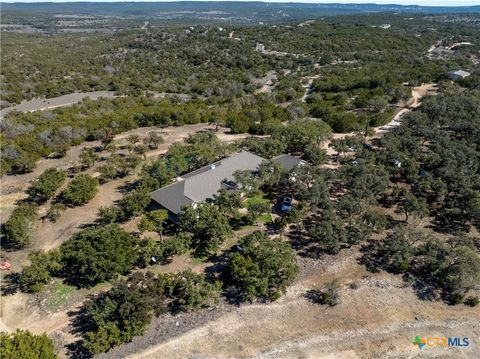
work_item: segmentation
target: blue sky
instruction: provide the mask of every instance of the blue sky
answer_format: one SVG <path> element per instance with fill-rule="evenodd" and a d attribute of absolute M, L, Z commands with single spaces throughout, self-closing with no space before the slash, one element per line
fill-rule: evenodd
<path fill-rule="evenodd" d="M 412 5 L 437 6 L 465 6 L 480 5 L 480 0 L 270 0 L 266 2 L 290 2 L 313 3 L 366 3 L 389 4 Z M 44 1 L 53 2 L 69 2 L 80 1 L 78 0 L 40 0 L 16 1 L 8 0 L 4 2 L 46 2 Z M 119 0 L 101 0 L 104 1 L 113 2 Z M 143 1 L 159 1 L 157 0 L 140 0 Z M 129 0 L 129 2 L 133 2 L 136 0 Z M 243 0 L 235 0 L 238 1 L 245 1 Z M 79 0 L 84 1 L 86 0 Z"/>

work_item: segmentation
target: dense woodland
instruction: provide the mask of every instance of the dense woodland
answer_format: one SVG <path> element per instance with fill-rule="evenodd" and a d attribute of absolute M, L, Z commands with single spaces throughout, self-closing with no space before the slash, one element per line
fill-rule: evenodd
<path fill-rule="evenodd" d="M 100 140 L 99 148 L 84 148 L 70 180 L 62 169 L 47 169 L 29 186 L 28 196 L 2 225 L 2 246 L 11 252 L 32 248 L 32 232 L 39 215 L 38 206 L 48 204 L 49 209 L 43 220 L 56 221 L 69 208 L 89 203 L 106 182 L 131 176 L 127 189 L 113 206 L 99 208 L 97 219 L 48 252 L 30 251 L 30 264 L 10 280 L 23 293 L 39 293 L 55 279 L 78 288 L 92 288 L 101 283 L 111 283 L 111 288 L 87 300 L 75 315 L 80 347 L 90 355 L 104 352 L 143 334 L 154 317 L 215 306 L 218 300 L 235 304 L 276 301 L 287 290 L 301 270 L 298 255 L 321 259 L 353 247 L 361 251 L 359 262 L 373 272 L 381 270 L 401 275 L 422 299 L 441 300 L 451 304 L 477 305 L 480 274 L 480 97 L 478 69 L 472 61 L 479 49 L 479 29 L 465 24 L 435 23 L 435 32 L 425 25 L 425 18 L 378 15 L 368 17 L 343 17 L 320 20 L 307 26 L 245 27 L 220 30 L 216 27 L 202 26 L 164 30 L 128 31 L 110 35 L 5 35 L 2 72 L 7 84 L 1 98 L 11 103 L 37 96 L 54 96 L 75 91 L 108 89 L 124 96 L 113 99 L 87 100 L 73 106 L 35 113 L 10 113 L 2 122 L 2 175 L 32 171 L 38 158 L 50 155 L 63 156 L 70 146 L 86 141 Z M 210 202 L 183 210 L 178 226 L 167 220 L 167 212 L 150 202 L 149 192 L 174 182 L 177 177 L 241 150 L 248 150 L 268 159 L 254 172 L 241 170 L 234 175 L 243 193 L 220 191 Z M 157 148 L 164 138 L 154 133 L 142 140 L 134 135 L 119 149 L 113 135 L 139 127 L 179 126 L 203 122 L 229 127 L 231 132 L 257 135 L 229 144 L 222 143 L 213 131 L 196 133 L 170 146 L 166 153 L 148 160 L 144 153 Z M 437 82 L 439 95 L 426 97 L 419 108 L 404 116 L 401 125 L 383 136 L 370 138 L 373 128 L 389 122 L 397 107 L 410 100 L 411 86 L 424 82 Z M 55 357 L 48 339 L 21 332 L 2 336 L 1 353 L 15 352 L 27 342 Z M 187 270 L 174 274 L 153 272 L 182 253 L 212 265 L 203 274 Z M 439 59 L 428 58 L 427 51 L 435 42 L 445 46 L 464 40 L 474 43 Z M 285 152 L 299 157 L 307 162 L 290 174 L 269 159 Z M 339 299 L 335 283 L 328 284 L 324 290 L 310 295 L 320 303 L 335 306 Z M 258 80 L 272 69 L 278 74 L 271 92 L 257 94 Z M 329 146 L 336 152 L 333 165 L 320 145 L 330 139 L 333 132 L 350 132 L 345 139 L 332 139 Z M 272 219 L 271 212 L 278 212 L 278 198 L 294 197 L 293 209 Z M 454 82 L 447 80 L 446 71 L 460 68 L 473 72 L 470 78 Z M 178 94 L 168 98 L 154 97 L 157 91 Z M 254 50 L 259 42 L 275 55 Z M 93 167 L 101 174 L 96 178 L 84 172 Z M 250 234 L 238 236 L 237 230 L 256 228 Z M 125 223 L 136 223 L 137 231 L 125 230 Z M 99 159 L 98 151 L 108 151 L 108 157 Z M 302 102 L 308 80 L 312 86 Z M 19 61 L 11 61 L 20 51 L 23 55 Z M 40 60 L 49 50 L 54 56 Z M 227 37 L 234 30 L 237 40 Z M 389 22 L 390 28 L 378 27 Z"/>
<path fill-rule="evenodd" d="M 378 126 L 389 121 L 396 107 L 410 98 L 409 85 L 446 79 L 446 73 L 453 69 L 471 70 L 474 74 L 464 82 L 467 87 L 478 86 L 478 75 L 471 61 L 478 51 L 478 28 L 470 25 L 438 24 L 434 31 L 424 26 L 424 18 L 417 16 L 407 19 L 396 16 L 379 16 L 328 18 L 302 27 L 287 25 L 268 27 L 223 28 L 204 26 L 119 32 L 115 34 L 67 35 L 48 36 L 5 33 L 2 40 L 2 100 L 6 103 L 17 103 L 24 99 L 59 96 L 77 91 L 109 90 L 120 95 L 130 95 L 113 100 L 85 101 L 77 106 L 27 114 L 11 113 L 2 123 L 2 173 L 30 171 L 39 157 L 51 154 L 63 155 L 70 145 L 93 139 L 101 139 L 106 130 L 118 133 L 140 126 L 162 126 L 204 122 L 227 124 L 234 133 L 248 132 L 260 133 L 272 122 L 307 117 L 321 118 L 337 132 L 348 132 L 363 129 L 365 125 Z M 431 45 L 448 46 L 460 41 L 473 42 L 440 58 L 430 59 L 426 54 Z M 263 76 L 274 69 L 277 75 L 270 93 L 254 95 Z M 305 91 L 303 87 L 310 75 L 314 83 L 305 103 L 300 101 Z M 256 43 L 265 44 L 266 52 L 256 51 Z M 154 95 L 169 93 L 174 98 L 162 99 Z M 384 22 L 392 26 L 387 29 L 380 27 Z"/>

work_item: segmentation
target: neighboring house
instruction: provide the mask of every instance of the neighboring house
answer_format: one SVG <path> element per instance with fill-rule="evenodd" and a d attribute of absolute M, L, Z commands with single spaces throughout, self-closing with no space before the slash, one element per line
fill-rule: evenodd
<path fill-rule="evenodd" d="M 463 79 L 471 75 L 469 74 L 471 73 L 462 70 L 458 70 L 456 71 L 452 71 L 448 72 L 448 77 L 453 80 Z"/>
<path fill-rule="evenodd" d="M 236 185 L 234 181 L 234 173 L 239 170 L 248 170 L 253 171 L 257 170 L 260 164 L 266 160 L 259 156 L 246 151 L 242 151 L 231 156 L 203 167 L 197 170 L 181 176 L 177 182 L 159 189 L 151 193 L 150 197 L 156 202 L 169 211 L 169 217 L 173 222 L 178 222 L 178 215 L 185 206 L 195 206 L 195 204 L 204 202 L 208 199 L 213 197 L 221 188 L 230 189 L 237 189 Z M 298 158 L 293 156 L 283 154 L 272 159 L 285 169 L 290 172 L 300 164 L 304 162 Z"/>

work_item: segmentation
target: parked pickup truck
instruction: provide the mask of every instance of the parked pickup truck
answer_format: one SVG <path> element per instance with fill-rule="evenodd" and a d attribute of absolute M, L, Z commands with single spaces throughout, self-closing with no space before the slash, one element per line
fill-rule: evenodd
<path fill-rule="evenodd" d="M 284 212 L 290 212 L 292 208 L 292 198 L 290 197 L 285 197 L 283 200 L 281 207 L 281 211 Z"/>

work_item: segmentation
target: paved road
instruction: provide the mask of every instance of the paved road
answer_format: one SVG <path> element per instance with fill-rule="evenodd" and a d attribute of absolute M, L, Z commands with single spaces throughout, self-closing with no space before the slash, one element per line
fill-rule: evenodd
<path fill-rule="evenodd" d="M 47 99 L 35 99 L 23 102 L 17 105 L 5 108 L 0 111 L 0 118 L 2 118 L 7 114 L 12 111 L 29 112 L 40 110 L 45 110 L 58 107 L 66 106 L 78 103 L 82 101 L 83 99 L 88 97 L 95 100 L 101 97 L 111 98 L 115 98 L 114 92 L 110 91 L 95 91 L 93 92 L 88 92 L 74 93 L 53 98 Z"/>

